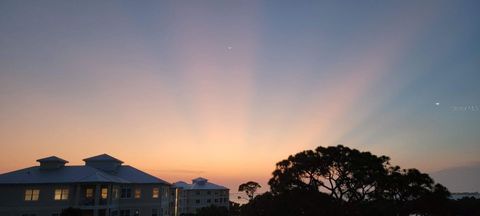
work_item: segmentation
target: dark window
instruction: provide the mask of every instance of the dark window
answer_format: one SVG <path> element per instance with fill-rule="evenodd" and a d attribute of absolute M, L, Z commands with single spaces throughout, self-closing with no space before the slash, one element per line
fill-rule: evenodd
<path fill-rule="evenodd" d="M 131 188 L 122 188 L 121 191 L 121 198 L 131 198 Z"/>
<path fill-rule="evenodd" d="M 211 203 L 211 200 L 209 199 L 207 199 L 207 203 Z"/>
<path fill-rule="evenodd" d="M 120 216 L 130 216 L 130 210 L 120 210 Z"/>
<path fill-rule="evenodd" d="M 196 191 L 196 195 L 200 195 L 200 191 Z"/>
<path fill-rule="evenodd" d="M 207 194 L 210 195 L 211 193 L 211 191 L 207 191 Z"/>
<path fill-rule="evenodd" d="M 218 199 L 214 199 L 214 202 L 217 203 L 218 201 Z"/>
<path fill-rule="evenodd" d="M 198 198 L 196 201 L 197 204 L 201 202 L 200 201 Z"/>
<path fill-rule="evenodd" d="M 152 209 L 152 216 L 158 216 L 158 209 Z"/>

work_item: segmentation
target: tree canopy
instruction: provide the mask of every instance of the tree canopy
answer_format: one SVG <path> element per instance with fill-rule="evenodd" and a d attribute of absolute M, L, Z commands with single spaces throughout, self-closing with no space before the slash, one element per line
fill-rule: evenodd
<path fill-rule="evenodd" d="M 249 198 L 249 200 L 252 200 L 254 198 L 256 191 L 262 186 L 258 183 L 253 181 L 249 181 L 249 182 L 244 183 L 239 186 L 238 191 L 241 192 L 245 192 L 246 194 Z"/>
<path fill-rule="evenodd" d="M 436 215 L 441 208 L 434 208 L 433 206 L 446 203 L 450 194 L 444 186 L 435 183 L 428 174 L 423 173 L 416 169 L 402 169 L 398 166 L 391 166 L 389 157 L 375 155 L 369 152 L 364 152 L 341 145 L 326 147 L 320 146 L 313 150 L 306 150 L 290 156 L 286 159 L 278 162 L 269 182 L 271 192 L 258 196 L 245 206 L 243 213 L 250 212 L 243 215 L 289 215 L 281 213 L 288 210 L 267 214 L 252 214 L 259 211 L 266 212 L 271 208 L 262 209 L 262 207 L 280 205 L 273 209 L 283 208 L 290 205 L 301 212 L 290 212 L 296 215 L 317 215 L 321 212 L 332 212 L 336 215 L 407 215 L 411 214 L 426 215 Z M 317 209 L 313 206 L 323 206 L 322 209 Z M 440 215 L 447 214 L 448 211 L 443 211 Z"/>

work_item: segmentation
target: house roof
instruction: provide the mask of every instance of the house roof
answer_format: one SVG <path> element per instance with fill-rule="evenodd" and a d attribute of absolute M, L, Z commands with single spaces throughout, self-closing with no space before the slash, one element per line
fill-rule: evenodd
<path fill-rule="evenodd" d="M 185 190 L 228 190 L 228 188 L 220 185 L 208 182 L 208 180 L 200 177 L 192 180 L 192 184 L 189 184 L 183 181 L 179 181 L 173 184 L 174 187 L 181 188 Z M 199 180 L 203 182 L 200 185 L 199 182 L 198 184 Z"/>
<path fill-rule="evenodd" d="M 83 160 L 83 161 L 88 162 L 105 161 L 113 161 L 121 163 L 123 163 L 124 162 L 107 154 L 102 154 L 100 155 L 99 155 L 91 157 L 84 159 Z"/>
<path fill-rule="evenodd" d="M 57 183 L 95 183 L 99 182 L 112 183 L 118 183 L 123 184 L 127 183 L 148 184 L 170 184 L 165 181 L 128 165 L 118 166 L 114 172 L 108 172 L 86 165 L 84 166 L 65 166 L 54 169 L 43 169 L 39 166 L 35 166 L 7 173 L 0 174 L 0 184 L 34 184 Z M 44 158 L 51 161 L 54 157 Z M 101 155 L 100 160 L 103 160 L 103 155 Z M 99 157 L 92 157 L 97 159 Z"/>
<path fill-rule="evenodd" d="M 51 157 L 41 158 L 43 159 L 39 159 L 36 161 L 41 163 L 45 162 L 54 162 L 67 163 L 69 162 L 61 158 L 54 156 L 49 156 Z"/>

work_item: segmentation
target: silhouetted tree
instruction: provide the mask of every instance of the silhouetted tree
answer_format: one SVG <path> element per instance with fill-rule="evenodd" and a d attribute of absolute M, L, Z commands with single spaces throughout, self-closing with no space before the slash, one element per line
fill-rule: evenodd
<path fill-rule="evenodd" d="M 241 207 L 239 203 L 234 202 L 230 201 L 229 204 L 229 215 L 232 216 L 238 216 L 240 215 L 240 211 Z"/>
<path fill-rule="evenodd" d="M 390 159 L 385 156 L 378 157 L 368 152 L 363 152 L 340 145 L 335 147 L 317 147 L 315 151 L 309 150 L 298 153 L 278 163 L 272 177 L 269 182 L 271 189 L 274 194 L 280 193 L 297 188 L 304 190 L 325 191 L 333 198 L 350 202 L 360 201 L 372 198 L 376 187 L 378 183 L 377 180 L 382 178 L 387 175 L 386 168 Z"/>
<path fill-rule="evenodd" d="M 249 200 L 252 200 L 254 197 L 256 192 L 260 187 L 261 189 L 261 185 L 256 182 L 252 181 L 249 181 L 249 182 L 241 184 L 238 189 L 239 192 L 245 192 L 246 194 L 249 198 Z"/>
<path fill-rule="evenodd" d="M 213 205 L 210 206 L 199 209 L 198 209 L 195 215 L 198 216 L 227 216 L 229 215 L 228 210 L 226 207 L 221 207 Z"/>
<path fill-rule="evenodd" d="M 241 211 L 241 216 L 307 216 L 330 215 L 335 215 L 342 216 L 341 211 L 339 207 L 331 197 L 327 194 L 312 190 L 308 191 L 295 189 L 279 194 L 275 194 L 268 192 L 258 195 L 248 203 L 242 206 Z"/>
<path fill-rule="evenodd" d="M 408 215 L 412 214 L 423 215 L 450 215 L 448 195 L 448 190 L 440 184 L 435 184 L 428 174 L 422 173 L 416 169 L 402 169 L 397 166 L 390 166 L 388 156 L 375 156 L 369 152 L 363 152 L 340 145 L 332 147 L 319 147 L 314 150 L 303 151 L 278 162 L 269 183 L 272 192 L 263 195 L 249 204 L 251 211 L 257 212 L 263 209 L 262 205 L 273 206 L 277 209 L 282 208 L 289 202 L 296 203 L 303 196 L 295 196 L 299 194 L 307 195 L 314 198 L 318 194 L 330 197 L 336 207 L 341 207 L 327 210 L 332 211 L 337 215 Z M 304 200 L 305 203 L 291 206 L 295 208 L 308 209 L 317 213 L 318 209 L 314 210 L 305 207 L 315 201 Z M 299 212 L 291 210 L 291 215 L 315 215 L 313 214 L 305 214 L 305 209 Z M 249 214 L 253 215 L 273 215 L 271 214 Z M 290 200 L 284 204 L 283 200 Z"/>
<path fill-rule="evenodd" d="M 480 215 L 480 199 L 476 199 L 472 197 L 466 197 L 459 200 L 455 200 L 451 203 L 454 214 L 454 215 L 469 216 L 476 216 Z"/>

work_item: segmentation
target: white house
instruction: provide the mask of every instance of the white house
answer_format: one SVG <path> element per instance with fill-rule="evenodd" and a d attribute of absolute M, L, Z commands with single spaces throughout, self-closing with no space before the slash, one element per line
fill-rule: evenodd
<path fill-rule="evenodd" d="M 208 180 L 204 178 L 198 177 L 200 178 L 193 179 L 191 184 L 181 181 L 177 182 L 173 184 L 172 197 L 174 205 L 172 212 L 174 216 L 180 216 L 183 214 L 187 214 L 196 213 L 197 209 L 213 205 L 228 208 L 229 206 L 229 189 L 223 186 L 208 182 Z"/>

